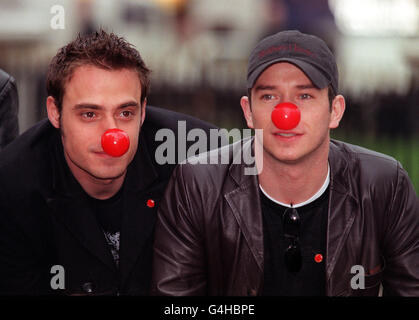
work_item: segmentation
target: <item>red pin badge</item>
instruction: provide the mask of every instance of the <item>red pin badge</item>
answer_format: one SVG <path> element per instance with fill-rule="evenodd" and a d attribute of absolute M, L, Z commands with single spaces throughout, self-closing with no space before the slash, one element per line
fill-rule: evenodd
<path fill-rule="evenodd" d="M 130 143 L 128 134 L 120 129 L 115 128 L 107 130 L 102 136 L 101 141 L 103 150 L 108 154 L 114 157 L 119 157 L 126 153 L 129 147 Z"/>
<path fill-rule="evenodd" d="M 272 112 L 271 116 L 271 120 L 278 129 L 284 130 L 288 130 L 292 129 L 296 127 L 300 121 L 301 116 L 300 112 L 298 108 L 295 104 L 287 102 L 279 103 Z"/>
<path fill-rule="evenodd" d="M 155 201 L 152 199 L 148 199 L 147 201 L 147 205 L 149 208 L 153 208 L 155 205 Z"/>
<path fill-rule="evenodd" d="M 318 263 L 322 262 L 323 261 L 323 257 L 322 254 L 316 254 L 314 258 L 315 262 Z"/>

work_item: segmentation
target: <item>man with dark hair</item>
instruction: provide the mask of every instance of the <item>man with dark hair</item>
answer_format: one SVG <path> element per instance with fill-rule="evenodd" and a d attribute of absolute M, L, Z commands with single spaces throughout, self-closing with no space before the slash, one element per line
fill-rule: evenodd
<path fill-rule="evenodd" d="M 18 97 L 17 88 L 15 83 L 15 79 L 4 71 L 0 69 L 0 151 L 8 144 L 14 140 L 17 136 L 19 132 L 18 117 Z"/>
<path fill-rule="evenodd" d="M 162 128 L 171 130 L 177 135 L 178 121 L 186 121 L 186 130 L 199 127 L 207 131 L 214 127 L 188 116 L 145 105 L 149 88 L 149 71 L 137 50 L 122 38 L 102 31 L 89 35 L 81 36 L 58 51 L 50 64 L 47 79 L 48 97 L 46 103 L 48 118 L 38 123 L 9 145 L 0 155 L 0 294 L 30 294 L 111 295 L 115 294 L 148 295 L 151 275 L 152 240 L 157 208 L 175 164 L 161 165 L 156 156 L 156 132 Z M 116 139 L 107 144 L 107 133 L 121 131 L 127 142 L 124 151 L 115 154 L 111 149 L 122 144 Z"/>
<path fill-rule="evenodd" d="M 247 88 L 252 94 L 241 99 L 241 106 L 248 126 L 257 130 L 255 137 L 189 160 L 175 169 L 159 210 L 155 234 L 152 293 L 164 295 L 197 295 L 378 296 L 381 283 L 384 295 L 419 296 L 419 201 L 407 173 L 394 158 L 359 147 L 330 139 L 330 129 L 337 128 L 345 110 L 345 98 L 338 93 L 338 73 L 335 58 L 322 39 L 295 31 L 283 31 L 262 40 L 251 53 L 248 67 Z M 246 173 L 248 163 L 240 161 L 240 155 L 255 151 L 256 169 L 253 175 Z M 209 165 L 203 163 L 215 163 L 220 154 L 230 160 L 226 163 Z"/>

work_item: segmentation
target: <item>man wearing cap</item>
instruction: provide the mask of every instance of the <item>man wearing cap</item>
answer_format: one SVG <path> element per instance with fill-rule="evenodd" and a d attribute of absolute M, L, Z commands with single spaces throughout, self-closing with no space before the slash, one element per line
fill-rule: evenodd
<path fill-rule="evenodd" d="M 382 286 L 384 295 L 419 296 L 419 202 L 407 173 L 395 159 L 363 148 L 330 139 L 330 129 L 337 128 L 345 110 L 345 98 L 338 94 L 338 72 L 334 56 L 322 39 L 295 31 L 283 31 L 262 40 L 250 55 L 247 80 L 248 96 L 241 97 L 241 106 L 249 128 L 263 129 L 263 136 L 259 134 L 214 152 L 207 153 L 178 166 L 175 170 L 160 208 L 155 235 L 152 288 L 153 294 L 164 295 L 196 295 L 377 296 Z M 247 163 L 236 161 L 250 150 L 255 152 L 257 174 L 246 174 Z M 228 164 L 206 164 L 197 160 L 205 157 L 216 160 L 220 153 L 228 156 Z"/>

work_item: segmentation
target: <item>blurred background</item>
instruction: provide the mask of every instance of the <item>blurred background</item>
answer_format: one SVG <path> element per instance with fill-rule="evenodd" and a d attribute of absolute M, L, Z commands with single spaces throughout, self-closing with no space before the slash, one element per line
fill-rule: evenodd
<path fill-rule="evenodd" d="M 248 55 L 261 37 L 286 29 L 295 29 L 320 36 L 326 41 L 336 56 L 340 73 L 340 90 L 347 100 L 347 108 L 339 129 L 331 133 L 334 137 L 388 154 L 400 160 L 419 192 L 419 0 L 118 0 L 0 0 L 0 67 L 16 79 L 19 98 L 19 128 L 21 133 L 45 116 L 45 77 L 48 63 L 58 49 L 73 39 L 79 32 L 88 33 L 100 28 L 117 33 L 136 46 L 146 63 L 153 71 L 149 104 L 193 115 L 227 129 L 246 127 L 239 104 L 240 97 L 246 94 L 245 81 Z"/>

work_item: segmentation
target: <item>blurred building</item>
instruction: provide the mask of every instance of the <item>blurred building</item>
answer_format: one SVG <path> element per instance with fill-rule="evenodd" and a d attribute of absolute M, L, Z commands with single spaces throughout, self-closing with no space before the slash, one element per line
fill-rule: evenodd
<path fill-rule="evenodd" d="M 411 95 L 418 89 L 419 31 L 419 0 L 210 0 L 124 0 L 118 1 L 96 0 L 0 0 L 0 66 L 15 77 L 19 86 L 20 112 L 19 117 L 21 132 L 45 115 L 45 74 L 48 62 L 58 49 L 72 39 L 79 32 L 91 32 L 100 27 L 123 36 L 136 46 L 153 72 L 150 102 L 196 115 L 222 126 L 236 126 L 243 124 L 237 115 L 240 95 L 245 94 L 245 80 L 248 55 L 258 39 L 269 33 L 291 28 L 318 35 L 325 39 L 337 56 L 340 72 L 341 90 L 356 106 L 384 94 L 393 94 L 405 97 Z M 64 9 L 65 29 L 54 29 L 51 24 L 58 11 L 53 10 L 54 5 Z M 369 117 L 376 114 L 381 107 L 376 100 L 362 117 Z M 418 132 L 419 128 L 413 124 L 414 132 Z M 373 129 L 381 126 L 372 124 Z"/>
<path fill-rule="evenodd" d="M 247 0 L 214 1 L 126 0 L 117 1 L 61 0 L 43 0 L 39 1 L 23 0 L 0 0 L 0 66 L 16 77 L 19 88 L 21 106 L 19 118 L 21 131 L 25 130 L 45 114 L 44 108 L 45 90 L 45 74 L 48 62 L 58 49 L 76 36 L 77 32 L 90 32 L 98 28 L 103 28 L 123 36 L 138 48 L 144 59 L 153 71 L 153 94 L 166 88 L 191 91 L 203 86 L 238 89 L 244 87 L 247 56 L 263 24 L 261 20 L 257 18 L 261 9 L 259 1 Z M 65 14 L 65 29 L 52 29 L 51 22 L 55 15 L 51 10 L 56 5 L 63 7 Z"/>
<path fill-rule="evenodd" d="M 102 28 L 122 36 L 135 45 L 152 71 L 152 85 L 148 103 L 191 114 L 225 128 L 245 127 L 239 104 L 240 97 L 246 94 L 245 82 L 248 56 L 257 41 L 268 34 L 287 29 L 296 29 L 319 36 L 324 39 L 335 53 L 340 71 L 340 88 L 347 101 L 347 108 L 339 129 L 333 132 L 341 138 L 392 155 L 403 163 L 419 193 L 419 0 L 118 0 L 0 0 L 0 67 L 16 79 L 19 95 L 19 126 L 21 133 L 45 116 L 45 77 L 48 64 L 59 48 L 66 44 L 80 32 L 87 33 Z"/>

